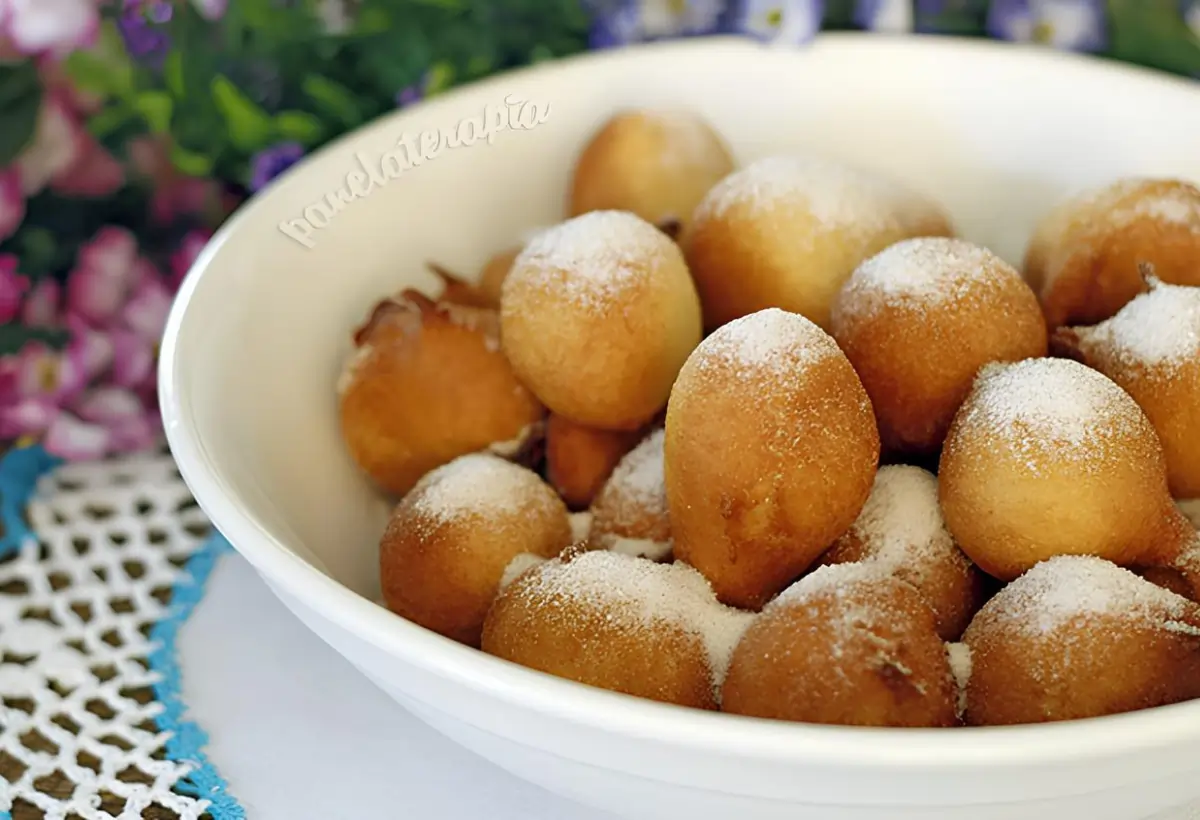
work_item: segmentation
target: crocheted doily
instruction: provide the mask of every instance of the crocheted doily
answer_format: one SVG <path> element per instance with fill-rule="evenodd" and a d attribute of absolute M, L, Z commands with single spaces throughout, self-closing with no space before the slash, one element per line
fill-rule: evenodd
<path fill-rule="evenodd" d="M 37 448 L 9 452 L 0 462 L 0 509 L 3 525 L 0 552 L 0 817 L 15 820 L 110 820 L 114 817 L 156 820 L 236 820 L 244 815 L 203 755 L 204 734 L 186 720 L 180 696 L 174 636 L 202 594 L 204 581 L 225 543 L 209 537 L 209 528 L 168 455 L 149 455 L 102 462 L 59 466 Z"/>

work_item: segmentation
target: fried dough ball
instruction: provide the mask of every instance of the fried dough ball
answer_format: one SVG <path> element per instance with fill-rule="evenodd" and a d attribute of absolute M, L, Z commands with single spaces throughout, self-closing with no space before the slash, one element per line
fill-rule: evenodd
<path fill-rule="evenodd" d="M 1081 554 L 1098 556 L 1124 566 L 1162 564 L 1179 551 L 1179 534 L 1172 522 L 1179 517 L 1167 489 L 1165 458 L 1156 433 L 1136 402 L 1107 377 L 1079 363 L 1064 359 L 1032 359 L 1013 364 L 986 365 L 952 424 L 940 461 L 939 480 L 940 499 L 947 526 L 961 548 L 981 569 L 1002 580 L 1012 580 L 1041 561 L 1057 555 Z"/>
<path fill-rule="evenodd" d="M 777 307 L 803 315 L 828 330 L 830 307 L 841 286 L 860 262 L 906 236 L 905 221 L 898 216 L 895 195 L 867 174 L 822 159 L 782 156 L 760 160 L 726 177 L 704 197 L 681 241 L 703 305 L 705 326 L 710 329 L 765 308 Z"/>
<path fill-rule="evenodd" d="M 701 709 L 715 709 L 729 656 L 752 616 L 720 605 L 703 576 L 684 564 L 659 564 L 624 554 L 602 551 L 569 551 L 558 558 L 524 569 L 496 599 L 485 623 L 481 647 L 485 652 L 542 672 L 613 691 Z"/>
<path fill-rule="evenodd" d="M 986 363 L 1046 356 L 1047 335 L 1037 299 L 1016 270 L 990 251 L 962 240 L 936 237 L 904 240 L 885 249 L 856 268 L 832 306 L 831 332 L 854 366 L 873 402 L 884 451 L 928 455 L 939 451 L 955 413 L 967 395 L 978 370 Z"/>
<path fill-rule="evenodd" d="M 506 249 L 492 256 L 485 264 L 481 271 L 477 287 L 479 291 L 483 293 L 493 307 L 500 307 L 503 284 L 516 258 L 523 249 L 523 245 L 517 245 Z"/>
<path fill-rule="evenodd" d="M 1062 202 L 1043 217 L 1033 235 L 1023 263 L 1024 273 L 1041 300 L 1048 326 L 1052 329 L 1065 325 L 1093 324 L 1111 317 L 1143 288 L 1137 269 L 1143 262 L 1153 266 L 1161 280 L 1175 284 L 1200 285 L 1200 267 L 1195 261 L 1200 255 L 1200 188 L 1183 181 L 1167 179 L 1125 179 Z"/>
<path fill-rule="evenodd" d="M 879 458 L 879 439 L 870 402 L 853 368 L 831 337 L 800 315 L 772 308 L 731 322 L 708 337 L 689 358 L 675 384 L 668 407 L 664 448 L 665 479 L 675 556 L 693 565 L 709 579 L 722 602 L 747 609 L 757 609 L 802 573 L 855 521 L 870 493 Z"/>
<path fill-rule="evenodd" d="M 700 308 L 692 282 L 678 246 L 651 224 L 627 212 L 598 211 L 579 216 L 536 235 L 517 258 L 503 286 L 501 318 L 503 344 L 516 373 L 552 411 L 581 424 L 603 429 L 636 430 L 652 419 L 663 408 L 680 367 L 701 338 Z"/>
<path fill-rule="evenodd" d="M 958 694 L 944 642 L 937 635 L 934 615 L 914 587 L 892 576 L 876 563 L 824 566 L 800 580 L 771 602 L 750 626 L 735 649 L 723 690 L 723 712 L 808 723 L 883 727 L 947 727 L 956 725 Z"/>
<path fill-rule="evenodd" d="M 559 553 L 571 543 L 571 530 L 564 503 L 536 473 L 492 455 L 471 453 L 429 472 L 396 507 L 380 543 L 381 588 L 388 608 L 411 621 L 462 643 L 478 647 L 483 623 L 508 565 L 521 552 L 548 558 Z"/>
<path fill-rule="evenodd" d="M 934 200 L 913 190 L 887 179 L 879 179 L 878 183 L 892 202 L 896 213 L 906 237 L 955 237 L 957 232 L 951 219 L 942 207 Z"/>
<path fill-rule="evenodd" d="M 1061 329 L 1056 335 L 1056 343 L 1071 350 L 1084 363 L 1111 378 L 1135 399 L 1156 429 L 1166 454 L 1170 491 L 1179 498 L 1200 497 L 1200 288 L 1168 285 L 1153 277 L 1148 277 L 1148 290 L 1124 306 L 1115 316 L 1095 326 Z"/>
<path fill-rule="evenodd" d="M 543 419 L 546 411 L 536 397 L 520 383 L 500 348 L 498 315 L 495 311 L 432 301 L 414 291 L 407 291 L 380 304 L 354 338 L 358 348 L 346 363 L 338 385 L 341 432 L 353 459 L 380 488 L 396 497 L 406 494 L 425 473 L 462 455 L 486 448 L 494 443 L 518 440 Z"/>
<path fill-rule="evenodd" d="M 892 465 L 879 468 L 870 497 L 855 523 L 820 559 L 822 565 L 869 562 L 880 566 L 896 577 L 915 586 L 935 614 L 938 633 L 946 641 L 957 640 L 985 598 L 984 577 L 957 546 L 945 526 L 938 500 L 938 478 L 920 467 Z"/>
<path fill-rule="evenodd" d="M 734 161 L 725 142 L 702 117 L 692 112 L 660 110 L 627 110 L 616 114 L 593 136 L 577 160 L 571 185 L 569 216 L 602 210 L 628 211 L 655 225 L 685 225 L 697 205 L 709 189 L 734 169 Z"/>
<path fill-rule="evenodd" d="M 560 415 L 551 414 L 546 425 L 546 466 L 547 478 L 572 509 L 587 509 L 621 459 L 637 444 L 644 434 L 642 430 L 632 431 L 603 430 L 577 424 Z"/>
<path fill-rule="evenodd" d="M 654 431 L 623 458 L 596 498 L 591 510 L 593 515 L 589 537 L 596 547 L 635 555 L 654 560 L 666 560 L 672 553 L 671 531 L 664 479 L 663 455 L 665 430 L 659 429 Z"/>
<path fill-rule="evenodd" d="M 965 719 L 969 725 L 1012 725 L 1098 717 L 1174 703 L 1200 696 L 1200 607 L 1109 562 L 1090 556 L 1059 556 L 1039 564 L 999 592 L 979 612 L 963 636 L 972 656 Z"/>

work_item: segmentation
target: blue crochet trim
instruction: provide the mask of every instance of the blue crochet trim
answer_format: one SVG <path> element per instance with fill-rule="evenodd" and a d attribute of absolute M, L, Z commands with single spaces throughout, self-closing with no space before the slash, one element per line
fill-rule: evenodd
<path fill-rule="evenodd" d="M 205 586 L 218 558 L 232 548 L 220 535 L 215 534 L 187 561 L 182 576 L 174 586 L 169 613 L 152 628 L 151 639 L 156 646 L 148 658 L 151 668 L 159 674 L 160 681 L 154 687 L 157 700 L 165 709 L 157 720 L 160 729 L 171 734 L 165 752 L 172 761 L 193 764 L 193 771 L 176 785 L 176 790 L 188 796 L 209 801 L 208 813 L 216 820 L 245 820 L 245 811 L 228 792 L 226 781 L 220 776 L 203 751 L 208 739 L 199 726 L 185 717 L 186 711 L 181 695 L 181 679 L 176 642 L 179 631 L 204 595 Z M 35 537 L 26 524 L 23 512 L 34 493 L 39 477 L 63 463 L 39 447 L 13 449 L 0 458 L 0 523 L 4 526 L 0 539 L 0 557 L 14 552 L 29 538 Z M 10 812 L 0 810 L 0 820 L 12 820 Z"/>

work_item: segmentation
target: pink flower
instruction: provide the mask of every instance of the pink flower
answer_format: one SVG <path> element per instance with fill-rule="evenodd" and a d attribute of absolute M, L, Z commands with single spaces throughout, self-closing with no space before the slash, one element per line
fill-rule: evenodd
<path fill-rule="evenodd" d="M 181 174 L 175 169 L 169 159 L 169 152 L 164 140 L 150 137 L 140 137 L 130 141 L 127 150 L 134 172 L 151 184 L 153 191 L 150 207 L 152 219 L 159 224 L 170 224 L 179 216 L 207 216 L 209 212 L 219 212 L 212 215 L 219 219 L 227 214 L 220 200 L 220 186 L 212 180 L 189 177 Z"/>
<path fill-rule="evenodd" d="M 46 327 L 54 325 L 58 319 L 61 290 L 57 282 L 50 278 L 42 278 L 32 289 L 26 297 L 22 311 L 21 318 L 22 323 L 31 327 Z"/>
<path fill-rule="evenodd" d="M 121 315 L 124 325 L 152 345 L 157 345 L 161 340 L 172 302 L 171 294 L 159 276 L 143 276 L 134 289 L 123 309 Z"/>
<path fill-rule="evenodd" d="M 49 93 L 44 100 L 32 141 L 16 161 L 21 174 L 22 189 L 27 197 L 39 192 L 79 160 L 86 137 L 74 114 L 59 94 Z M 10 0 L 0 0 L 1 4 Z"/>
<path fill-rule="evenodd" d="M 156 444 L 161 430 L 158 413 L 148 409 L 138 395 L 128 390 L 111 386 L 96 388 L 85 393 L 72 408 L 78 417 L 85 422 L 101 425 L 108 430 L 113 449 L 120 451 L 143 450 Z"/>
<path fill-rule="evenodd" d="M 90 382 L 107 371 L 113 365 L 116 353 L 115 343 L 109 334 L 92 328 L 80 317 L 73 315 L 67 315 L 66 324 L 71 333 L 71 341 L 68 347 L 68 354 L 84 375 L 84 381 Z"/>
<path fill-rule="evenodd" d="M 18 260 L 13 254 L 0 254 L 0 324 L 5 324 L 13 320 L 20 311 L 22 298 L 29 288 L 29 280 L 18 273 Z"/>
<path fill-rule="evenodd" d="M 227 8 L 228 0 L 192 0 L 193 5 L 203 18 L 211 21 L 219 19 L 223 16 Z"/>
<path fill-rule="evenodd" d="M 139 265 L 136 240 L 130 232 L 122 228 L 108 227 L 102 229 L 80 249 L 75 267 L 69 275 L 66 287 L 67 311 L 98 325 L 105 324 L 117 316 L 142 271 Z"/>
<path fill-rule="evenodd" d="M 45 401 L 55 405 L 60 405 L 77 395 L 85 385 L 86 377 L 80 362 L 67 351 L 56 351 L 39 342 L 28 342 L 12 359 L 9 386 L 16 399 L 31 399 Z"/>
<path fill-rule="evenodd" d="M 170 259 L 171 275 L 168 282 L 172 291 L 177 290 L 201 251 L 211 238 L 212 234 L 206 230 L 192 230 L 185 235 L 178 248 Z"/>
<path fill-rule="evenodd" d="M 17 230 L 24 218 L 26 210 L 25 199 L 21 183 L 21 173 L 17 167 L 11 166 L 0 173 L 0 242 L 8 238 Z"/>
<path fill-rule="evenodd" d="M 80 129 L 77 134 L 77 145 L 75 160 L 51 179 L 51 186 L 55 192 L 68 196 L 91 197 L 95 198 L 107 196 L 122 187 L 125 182 L 125 171 L 121 164 L 92 137 Z"/>
<path fill-rule="evenodd" d="M 128 330 L 121 329 L 112 331 L 113 359 L 111 381 L 114 385 L 135 390 L 142 389 L 153 381 L 155 360 L 154 346 L 138 334 Z"/>
<path fill-rule="evenodd" d="M 23 54 L 39 54 L 49 51 L 63 56 L 79 47 L 93 43 L 99 30 L 99 15 L 94 0 L 0 0 L 0 26 L 3 32 Z"/>
<path fill-rule="evenodd" d="M 47 453 L 69 461 L 79 461 L 99 459 L 108 454 L 112 446 L 112 434 L 102 425 L 86 423 L 66 412 L 59 412 L 46 430 L 42 443 Z"/>

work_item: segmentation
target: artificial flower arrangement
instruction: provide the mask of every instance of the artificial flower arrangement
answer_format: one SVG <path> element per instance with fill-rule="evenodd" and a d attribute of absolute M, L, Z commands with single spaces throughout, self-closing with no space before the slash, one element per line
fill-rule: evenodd
<path fill-rule="evenodd" d="M 35 441 L 62 459 L 90 459 L 161 446 L 155 379 L 157 348 L 174 292 L 213 230 L 242 202 L 308 153 L 341 134 L 395 108 L 500 70 L 584 51 L 664 38 L 731 33 L 797 46 L 822 29 L 854 28 L 998 37 L 1097 53 L 1200 77 L 1200 0 L 720 0 L 0 0 L 0 448 Z"/>

